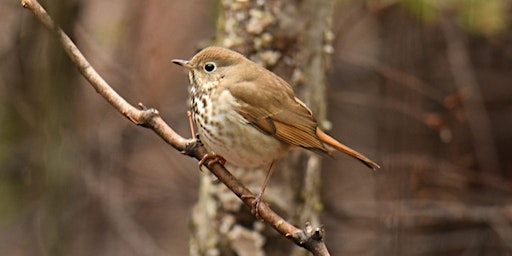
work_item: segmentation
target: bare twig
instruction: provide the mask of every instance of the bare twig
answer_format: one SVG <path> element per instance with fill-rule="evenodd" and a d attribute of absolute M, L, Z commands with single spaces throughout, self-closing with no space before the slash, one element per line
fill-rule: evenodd
<path fill-rule="evenodd" d="M 390 109 L 401 113 L 409 117 L 418 121 L 439 134 L 441 140 L 446 143 L 452 140 L 452 132 L 442 115 L 434 112 L 430 112 L 417 108 L 413 108 L 407 103 L 402 102 L 395 99 L 389 98 L 383 100 L 381 99 L 373 98 L 365 94 L 350 92 L 333 92 L 328 95 L 337 101 L 358 106 L 371 107 L 381 109 Z"/>
<path fill-rule="evenodd" d="M 383 221 L 389 220 L 392 214 L 396 222 L 392 223 L 398 227 L 417 227 L 419 222 L 414 219 L 430 219 L 434 224 L 437 219 L 440 222 L 452 222 L 463 221 L 485 223 L 490 225 L 496 223 L 508 223 L 503 228 L 509 228 L 509 224 L 512 219 L 512 205 L 507 202 L 501 205 L 473 205 L 462 203 L 457 201 L 439 200 L 398 200 L 376 201 L 362 201 L 346 201 L 336 207 L 334 216 L 343 216 L 343 218 Z M 512 231 L 508 231 L 508 236 L 512 237 Z"/>
<path fill-rule="evenodd" d="M 443 106 L 444 94 L 440 91 L 427 84 L 417 77 L 404 71 L 397 69 L 380 62 L 377 60 L 358 54 L 351 53 L 347 52 L 343 52 L 338 55 L 342 60 L 354 65 L 373 70 L 380 75 L 392 81 L 409 89 L 417 92 L 423 96 L 433 101 L 438 103 Z"/>
<path fill-rule="evenodd" d="M 470 205 L 454 201 L 426 200 L 392 200 L 388 201 L 359 201 L 345 202 L 337 207 L 334 212 L 333 216 L 341 216 L 352 219 L 363 219 L 366 221 L 386 221 L 389 228 L 391 225 L 402 228 L 412 227 L 413 228 L 418 227 L 418 223 L 417 219 L 429 219 L 432 223 L 461 222 L 463 221 L 477 223 L 483 223 L 489 225 L 502 240 L 504 245 L 510 249 L 512 249 L 510 242 L 512 238 L 512 227 L 510 223 L 512 220 L 512 205 L 508 204 L 494 206 L 476 205 Z M 388 222 L 391 218 L 394 222 Z"/>
<path fill-rule="evenodd" d="M 488 171 L 497 173 L 501 171 L 498 159 L 496 146 L 493 138 L 490 119 L 485 109 L 479 86 L 474 74 L 464 36 L 461 30 L 455 24 L 451 15 L 446 11 L 441 19 L 442 28 L 446 39 L 447 49 L 447 55 L 454 80 L 454 84 L 458 90 L 464 94 L 462 103 L 465 110 L 468 123 L 470 129 L 473 137 L 473 142 L 477 160 L 480 166 L 484 172 Z"/>
<path fill-rule="evenodd" d="M 108 84 L 94 69 L 72 41 L 61 28 L 57 26 L 41 5 L 35 0 L 21 0 L 22 6 L 30 10 L 40 22 L 56 36 L 67 54 L 82 74 L 102 97 L 114 107 L 118 111 L 135 124 L 151 129 L 156 133 L 166 142 L 179 151 L 199 160 L 207 153 L 206 149 L 199 144 L 195 139 L 186 139 L 179 135 L 163 121 L 156 109 L 150 109 L 139 103 L 139 109 L 131 105 L 125 100 L 113 89 Z M 302 230 L 290 224 L 278 215 L 264 203 L 260 203 L 258 211 L 260 218 L 269 224 L 280 233 L 297 244 L 313 253 L 313 255 L 330 255 L 323 241 L 324 228 L 314 228 L 308 225 Z M 215 162 L 210 171 L 244 202 L 247 206 L 252 207 L 255 196 L 244 186 L 228 171 L 221 165 Z M 211 160 L 208 160 L 204 162 L 207 167 Z M 243 200 L 241 195 L 245 195 Z M 252 197 L 246 195 L 253 195 Z"/>
<path fill-rule="evenodd" d="M 167 255 L 157 244 L 145 230 L 137 224 L 135 220 L 128 214 L 122 201 L 122 184 L 110 174 L 102 173 L 101 178 L 96 178 L 89 169 L 82 172 L 86 187 L 91 195 L 97 198 L 101 203 L 107 215 L 118 233 L 138 255 L 150 255 L 152 256 Z"/>

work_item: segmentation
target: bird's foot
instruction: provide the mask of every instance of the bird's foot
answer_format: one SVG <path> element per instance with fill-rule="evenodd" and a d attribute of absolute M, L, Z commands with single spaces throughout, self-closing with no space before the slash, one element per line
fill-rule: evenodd
<path fill-rule="evenodd" d="M 262 197 L 262 195 L 261 193 L 256 196 L 252 195 L 243 195 L 242 194 L 241 199 L 245 200 L 246 199 L 253 199 L 251 203 L 251 214 L 253 214 L 256 218 L 256 219 L 260 220 L 262 219 L 260 215 L 260 205 L 265 202 Z"/>
<path fill-rule="evenodd" d="M 206 165 L 206 167 L 210 170 L 214 163 L 219 163 L 223 165 L 226 163 L 226 160 L 221 156 L 214 153 L 210 153 L 212 154 L 205 154 L 201 160 L 199 162 L 199 167 L 201 170 L 201 166 L 205 165 L 205 163 L 207 160 L 211 160 Z"/>

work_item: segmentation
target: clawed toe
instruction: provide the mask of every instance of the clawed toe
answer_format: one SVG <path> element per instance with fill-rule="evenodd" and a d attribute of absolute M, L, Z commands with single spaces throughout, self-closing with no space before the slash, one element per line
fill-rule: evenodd
<path fill-rule="evenodd" d="M 260 204 L 265 203 L 260 193 L 258 196 L 250 195 L 242 195 L 241 198 L 244 199 L 253 199 L 253 200 L 251 204 L 251 214 L 252 214 L 259 220 L 261 220 L 261 217 L 259 212 Z"/>
<path fill-rule="evenodd" d="M 212 169 L 211 168 L 215 163 L 219 163 L 223 165 L 227 162 L 226 161 L 222 156 L 212 153 L 214 154 L 208 154 L 204 155 L 202 159 L 199 162 L 199 166 L 200 170 L 202 165 L 203 166 L 207 160 L 212 159 L 206 165 L 208 169 Z"/>

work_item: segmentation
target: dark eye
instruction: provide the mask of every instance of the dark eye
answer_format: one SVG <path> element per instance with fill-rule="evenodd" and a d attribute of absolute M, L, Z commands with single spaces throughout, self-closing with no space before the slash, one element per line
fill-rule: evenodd
<path fill-rule="evenodd" d="M 215 63 L 211 62 L 209 62 L 204 65 L 204 70 L 207 72 L 211 72 L 215 70 L 216 68 L 216 67 Z"/>

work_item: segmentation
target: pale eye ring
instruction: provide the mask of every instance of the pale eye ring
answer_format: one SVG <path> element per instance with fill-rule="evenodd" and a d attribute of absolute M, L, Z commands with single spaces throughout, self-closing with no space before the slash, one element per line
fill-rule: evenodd
<path fill-rule="evenodd" d="M 205 64 L 203 68 L 205 72 L 209 73 L 214 71 L 216 68 L 216 64 L 213 62 L 209 62 Z"/>

